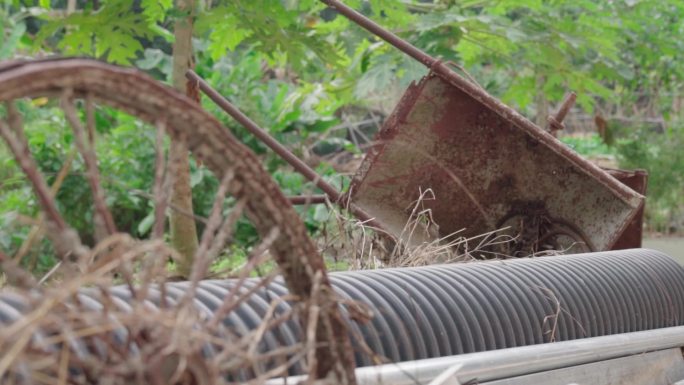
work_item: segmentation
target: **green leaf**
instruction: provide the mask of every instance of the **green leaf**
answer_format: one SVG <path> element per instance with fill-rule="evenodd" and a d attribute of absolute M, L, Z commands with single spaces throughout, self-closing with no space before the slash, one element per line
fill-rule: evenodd
<path fill-rule="evenodd" d="M 157 35 L 163 38 L 166 42 L 171 43 L 175 42 L 175 36 L 172 32 L 165 28 L 157 24 L 154 24 L 150 26 L 150 30 L 152 33 Z"/>
<path fill-rule="evenodd" d="M 109 35 L 108 42 L 101 41 L 97 48 L 96 52 L 97 56 L 106 56 L 109 61 L 119 64 L 127 64 L 137 57 L 137 53 L 143 50 L 142 44 L 134 36 L 114 30 L 112 30 Z"/>
<path fill-rule="evenodd" d="M 154 224 L 155 218 L 154 211 L 152 211 L 141 221 L 139 223 L 136 229 L 139 236 L 143 236 L 147 234 L 151 229 L 153 224 Z"/>
<path fill-rule="evenodd" d="M 354 93 L 354 95 L 360 98 L 368 98 L 371 94 L 380 92 L 388 87 L 394 78 L 397 65 L 392 55 L 384 54 L 383 55 L 377 56 L 373 62 L 372 67 L 362 75 L 357 84 Z"/>
<path fill-rule="evenodd" d="M 150 40 L 157 36 L 159 31 L 154 29 L 143 14 L 138 13 L 124 2 L 107 2 L 96 12 L 85 11 L 81 13 L 76 13 L 61 18 L 49 19 L 47 24 L 43 26 L 36 37 L 36 41 L 43 42 L 49 41 L 49 37 L 63 32 L 63 37 L 56 46 L 66 55 L 86 55 L 99 57 L 120 64 L 130 64 L 143 50 L 140 39 Z"/>
<path fill-rule="evenodd" d="M 576 102 L 580 107 L 589 114 L 593 114 L 594 105 L 594 101 L 592 97 L 586 94 L 579 93 L 577 97 Z"/>
<path fill-rule="evenodd" d="M 205 169 L 201 168 L 197 168 L 191 172 L 191 176 L 190 183 L 191 187 L 195 187 L 199 185 L 204 179 L 206 175 Z"/>
<path fill-rule="evenodd" d="M 239 27 L 236 17 L 232 15 L 225 15 L 215 26 L 212 30 L 209 36 L 210 43 L 209 50 L 211 58 L 216 60 L 235 50 L 240 43 L 253 34 L 253 31 Z"/>
<path fill-rule="evenodd" d="M 156 69 L 160 71 L 164 74 L 166 78 L 171 75 L 172 67 L 171 56 L 158 49 L 146 48 L 143 54 L 143 58 L 135 62 L 137 67 L 141 69 L 150 71 Z"/>
<path fill-rule="evenodd" d="M 326 205 L 321 204 L 315 206 L 313 217 L 314 220 L 320 223 L 327 221 L 330 216 L 329 210 L 328 209 Z"/>
<path fill-rule="evenodd" d="M 166 17 L 166 12 L 173 7 L 173 0 L 142 0 L 141 5 L 144 14 L 148 19 L 151 23 L 155 23 L 163 21 Z"/>
<path fill-rule="evenodd" d="M 7 59 L 11 57 L 17 48 L 21 39 L 26 31 L 26 23 L 20 22 L 13 26 L 8 37 L 2 41 L 2 45 L 0 45 L 0 59 Z"/>
<path fill-rule="evenodd" d="M 412 59 L 407 56 L 403 56 L 402 61 L 397 74 L 401 81 L 400 83 L 403 88 L 407 87 L 411 82 L 417 81 L 428 74 L 428 69 L 422 64 L 417 61 Z"/>
<path fill-rule="evenodd" d="M 445 25 L 448 25 L 460 22 L 464 20 L 463 16 L 458 14 L 455 12 L 430 12 L 417 17 L 415 26 L 415 30 L 419 32 L 423 32 L 431 30 L 436 29 Z"/>
<path fill-rule="evenodd" d="M 505 102 L 516 104 L 519 108 L 524 109 L 533 102 L 536 91 L 536 80 L 534 76 L 522 76 L 522 74 L 515 77 L 509 88 L 502 97 Z"/>

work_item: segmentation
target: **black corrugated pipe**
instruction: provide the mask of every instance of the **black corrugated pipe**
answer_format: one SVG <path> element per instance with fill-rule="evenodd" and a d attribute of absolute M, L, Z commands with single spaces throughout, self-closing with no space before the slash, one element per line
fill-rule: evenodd
<path fill-rule="evenodd" d="M 378 356 L 389 362 L 405 361 L 581 338 L 640 331 L 682 325 L 684 320 L 684 268 L 668 256 L 652 250 L 635 249 L 573 255 L 499 261 L 492 261 L 421 267 L 332 273 L 330 278 L 340 297 L 366 303 L 375 316 L 367 323 L 352 322 L 346 308 L 344 314 L 350 324 L 358 367 L 378 363 Z M 238 333 L 245 333 L 256 328 L 273 300 L 288 293 L 282 282 L 277 280 L 267 287 L 260 289 L 223 321 Z M 214 311 L 236 282 L 232 280 L 214 281 L 200 282 L 195 303 L 207 313 Z M 302 332 L 296 320 L 289 320 L 264 335 L 260 348 L 265 351 L 300 341 Z M 9 294 L 0 296 L 0 323 L 6 323 L 20 316 L 21 303 Z M 167 283 L 167 292 L 170 299 L 178 299 L 187 289 L 188 283 Z M 124 303 L 131 300 L 127 288 L 117 287 L 110 291 Z M 281 302 L 275 313 L 283 314 L 291 308 L 289 304 Z M 362 340 L 377 356 L 373 357 L 363 348 Z M 94 293 L 84 292 L 84 297 L 98 298 Z M 300 372 L 302 367 L 296 366 L 292 373 Z M 246 285 L 254 285 L 258 281 L 248 281 Z"/>

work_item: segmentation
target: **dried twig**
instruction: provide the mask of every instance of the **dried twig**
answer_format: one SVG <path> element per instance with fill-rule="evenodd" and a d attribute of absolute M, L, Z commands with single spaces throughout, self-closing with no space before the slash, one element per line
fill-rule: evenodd
<path fill-rule="evenodd" d="M 230 171 L 223 176 L 216 193 L 213 205 L 208 222 L 203 232 L 201 241 L 195 254 L 190 277 L 191 282 L 197 282 L 205 276 L 211 261 L 213 259 L 209 252 L 221 223 L 222 212 L 225 198 L 229 188 L 229 184 L 233 181 L 234 173 Z"/>
<path fill-rule="evenodd" d="M 38 218 L 38 223 L 32 227 L 29 233 L 17 252 L 14 256 L 15 261 L 19 261 L 29 252 L 36 240 L 40 239 L 45 227 L 45 217 L 42 211 Z M 72 163 L 76 155 L 76 151 L 70 151 L 67 156 L 67 158 L 58 173 L 53 184 L 50 186 L 52 197 L 54 199 L 69 172 Z M 34 270 L 39 256 L 35 255 L 28 264 L 30 272 Z"/>

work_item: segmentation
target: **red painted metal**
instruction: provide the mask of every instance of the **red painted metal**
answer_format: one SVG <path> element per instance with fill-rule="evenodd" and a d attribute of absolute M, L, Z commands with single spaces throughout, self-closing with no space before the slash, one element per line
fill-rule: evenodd
<path fill-rule="evenodd" d="M 641 248 L 643 235 L 643 223 L 644 207 L 642 206 L 628 226 L 622 233 L 612 248 L 614 250 L 637 248 Z M 648 174 L 646 170 L 628 170 L 606 169 L 607 172 L 618 180 L 638 193 L 645 196 L 647 188 Z"/>

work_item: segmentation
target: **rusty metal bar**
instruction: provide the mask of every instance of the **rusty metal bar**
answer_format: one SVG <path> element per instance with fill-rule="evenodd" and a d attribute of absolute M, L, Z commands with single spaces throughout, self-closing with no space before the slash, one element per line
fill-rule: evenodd
<path fill-rule="evenodd" d="M 193 71 L 191 70 L 186 73 L 187 78 L 198 83 L 201 90 L 221 108 L 270 148 L 297 171 L 302 174 L 324 192 L 332 201 L 336 201 L 340 199 L 341 193 L 331 185 L 326 182 L 310 167 L 281 144 L 242 112 L 214 89 L 203 79 Z"/>
<path fill-rule="evenodd" d="M 566 97 L 563 102 L 560 108 L 555 117 L 558 122 L 562 122 L 565 118 L 570 109 L 572 108 L 575 103 L 577 96 L 575 92 L 570 92 Z"/>
<path fill-rule="evenodd" d="M 600 181 L 604 185 L 611 188 L 623 201 L 628 202 L 634 199 L 633 191 L 603 171 L 597 166 L 583 159 L 571 149 L 564 146 L 558 146 L 555 138 L 510 107 L 504 104 L 489 94 L 480 86 L 465 79 L 455 72 L 445 63 L 429 55 L 338 0 L 320 0 L 360 26 L 384 40 L 429 68 L 431 72 L 439 76 L 469 95 L 507 120 L 518 126 L 526 132 L 534 139 L 551 147 L 569 161 L 586 170 L 588 174 Z"/>
<path fill-rule="evenodd" d="M 280 143 L 213 88 L 194 71 L 190 70 L 186 72 L 186 78 L 197 83 L 201 91 L 205 93 L 211 100 L 259 139 L 296 170 L 324 192 L 331 201 L 336 203 L 342 208 L 350 211 L 356 218 L 377 229 L 383 229 L 383 226 L 367 213 L 352 203 L 343 202 L 343 194 L 327 182 L 310 167 Z"/>
<path fill-rule="evenodd" d="M 328 195 L 302 195 L 298 196 L 289 196 L 288 199 L 292 205 L 297 205 L 318 204 L 322 204 L 326 203 L 328 199 Z"/>
<path fill-rule="evenodd" d="M 570 109 L 574 106 L 577 96 L 575 92 L 569 92 L 566 96 L 561 105 L 561 106 L 555 116 L 549 116 L 548 121 L 549 125 L 547 130 L 555 136 L 556 131 L 563 130 L 564 126 L 563 121 L 567 115 Z"/>
<path fill-rule="evenodd" d="M 418 48 L 409 43 L 346 5 L 340 1 L 336 0 L 320 0 L 320 1 L 333 8 L 349 19 L 397 48 L 420 62 L 430 68 L 441 62 L 437 59 L 432 57 Z"/>

